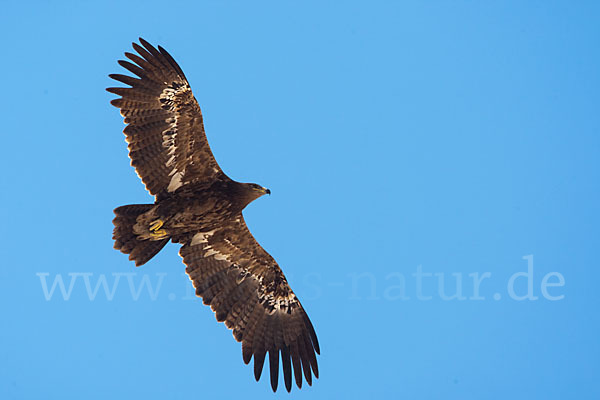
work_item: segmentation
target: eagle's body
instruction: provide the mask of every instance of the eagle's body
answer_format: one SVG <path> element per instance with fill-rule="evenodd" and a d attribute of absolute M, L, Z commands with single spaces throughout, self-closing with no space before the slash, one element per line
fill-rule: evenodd
<path fill-rule="evenodd" d="M 243 358 L 247 364 L 253 356 L 255 378 L 259 379 L 265 358 L 268 352 L 272 388 L 276 391 L 281 354 L 286 390 L 291 390 L 292 370 L 298 387 L 302 386 L 302 373 L 308 384 L 312 382 L 311 372 L 318 377 L 316 356 L 319 352 L 319 345 L 312 324 L 276 262 L 258 243 L 250 233 L 243 219 L 242 210 L 251 202 L 270 191 L 256 184 L 236 182 L 223 173 L 210 151 L 204 130 L 201 111 L 182 70 L 168 53 L 159 46 L 158 50 L 140 38 L 141 46 L 134 42 L 133 47 L 140 54 L 125 53 L 136 65 L 124 60 L 118 62 L 140 78 L 114 74 L 112 78 L 132 86 L 128 88 L 108 88 L 110 92 L 121 95 L 111 103 L 120 108 L 127 124 L 125 131 L 132 163 L 150 193 L 155 196 L 154 204 L 127 205 L 115 209 L 114 230 L 115 247 L 125 253 L 139 266 L 147 262 L 170 241 L 182 244 L 180 252 L 198 296 L 215 311 L 217 320 L 224 321 L 237 340 L 242 342 Z"/>
<path fill-rule="evenodd" d="M 133 230 L 139 235 L 152 233 L 147 229 L 153 220 L 162 220 L 162 230 L 175 242 L 185 241 L 188 235 L 203 231 L 210 231 L 221 227 L 224 222 L 232 221 L 237 218 L 248 203 L 262 195 L 253 189 L 247 189 L 245 184 L 229 180 L 230 181 L 217 181 L 213 183 L 202 183 L 185 186 L 174 192 L 159 199 L 153 208 L 142 215 Z M 149 240 L 160 240 L 160 237 L 148 236 Z"/>

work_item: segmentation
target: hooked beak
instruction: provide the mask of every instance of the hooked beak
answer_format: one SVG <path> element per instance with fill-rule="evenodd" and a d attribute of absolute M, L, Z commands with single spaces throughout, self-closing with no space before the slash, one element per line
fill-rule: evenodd
<path fill-rule="evenodd" d="M 270 195 L 271 193 L 270 189 L 264 188 L 263 187 L 265 194 L 266 194 Z"/>

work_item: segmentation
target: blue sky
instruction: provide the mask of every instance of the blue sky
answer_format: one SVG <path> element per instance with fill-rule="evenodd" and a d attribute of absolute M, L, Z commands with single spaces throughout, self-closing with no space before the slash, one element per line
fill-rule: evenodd
<path fill-rule="evenodd" d="M 598 268 L 600 148 L 599 7 L 597 2 L 317 2 L 139 2 L 64 2 L 4 5 L 0 20 L 2 40 L 3 112 L 2 209 L 0 288 L 0 397 L 8 399 L 200 398 L 271 397 L 364 399 L 368 396 L 413 399 L 555 399 L 600 397 Z M 202 107 L 208 137 L 218 162 L 233 179 L 261 183 L 274 193 L 248 206 L 244 218 L 261 244 L 277 259 L 313 321 L 321 343 L 320 379 L 299 391 L 272 393 L 267 379 L 254 383 L 252 368 L 243 364 L 240 346 L 192 292 L 174 244 L 139 270 L 112 246 L 112 210 L 119 205 L 151 201 L 128 161 L 121 116 L 110 104 L 108 73 L 124 73 L 116 62 L 139 36 L 168 49 L 184 70 Z"/>

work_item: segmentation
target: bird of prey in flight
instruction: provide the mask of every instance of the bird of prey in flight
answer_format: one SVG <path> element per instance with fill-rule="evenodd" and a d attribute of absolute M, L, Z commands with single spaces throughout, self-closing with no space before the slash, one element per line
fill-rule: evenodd
<path fill-rule="evenodd" d="M 106 89 L 120 97 L 110 102 L 118 107 L 126 125 L 124 129 L 131 163 L 147 189 L 155 198 L 154 204 L 125 205 L 115 209 L 114 232 L 115 248 L 126 254 L 138 267 L 147 262 L 170 241 L 181 244 L 180 254 L 198 295 L 232 331 L 234 338 L 242 343 L 243 360 L 247 365 L 254 356 L 254 376 L 259 381 L 267 353 L 269 358 L 271 388 L 277 390 L 280 359 L 286 390 L 291 391 L 293 373 L 296 384 L 301 389 L 303 378 L 311 386 L 313 373 L 318 378 L 317 355 L 320 350 L 315 330 L 298 298 L 290 287 L 279 265 L 260 245 L 251 234 L 244 220 L 242 212 L 246 205 L 271 191 L 255 183 L 240 183 L 229 178 L 217 164 L 206 138 L 201 111 L 183 71 L 168 52 L 161 47 L 156 48 L 142 38 L 132 45 L 137 54 L 125 52 L 126 60 L 118 60 L 119 64 L 135 76 L 111 73 L 110 77 L 128 86 Z"/>

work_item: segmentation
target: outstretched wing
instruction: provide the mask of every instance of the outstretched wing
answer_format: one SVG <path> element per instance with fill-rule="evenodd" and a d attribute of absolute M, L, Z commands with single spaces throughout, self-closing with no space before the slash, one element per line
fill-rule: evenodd
<path fill-rule="evenodd" d="M 242 342 L 243 360 L 247 365 L 254 355 L 254 377 L 259 380 L 267 352 L 269 357 L 271 386 L 276 392 L 278 381 L 280 353 L 286 389 L 291 390 L 293 370 L 297 387 L 302 387 L 302 371 L 308 384 L 312 383 L 311 370 L 318 379 L 318 369 L 316 355 L 320 353 L 318 341 L 312 324 L 276 262 L 258 243 L 251 234 L 241 215 L 226 226 L 205 232 L 199 232 L 181 241 L 185 243 L 180 250 L 187 272 L 204 304 L 210 305 L 219 321 L 224 321 L 227 327 L 231 329 L 236 340 Z"/>
<path fill-rule="evenodd" d="M 156 196 L 174 191 L 184 185 L 195 182 L 215 180 L 224 174 L 218 165 L 211 151 L 205 134 L 201 111 L 184 73 L 169 53 L 159 46 L 158 50 L 140 37 L 141 46 L 133 42 L 133 47 L 139 54 L 125 53 L 126 57 L 132 61 L 119 60 L 119 64 L 138 77 L 134 77 L 112 73 L 110 77 L 131 87 L 109 88 L 107 90 L 123 97 L 110 101 L 113 105 L 119 108 L 127 126 L 124 131 L 128 145 L 131 162 L 149 192 Z"/>

